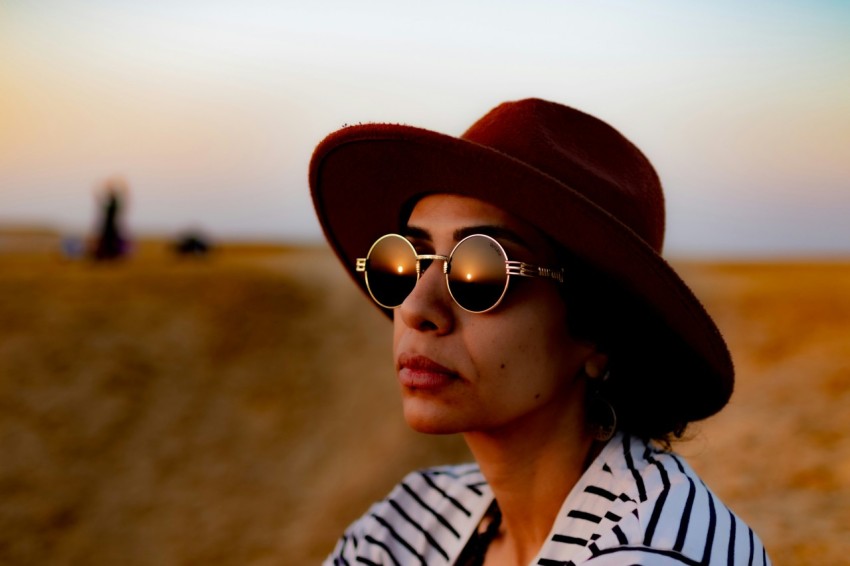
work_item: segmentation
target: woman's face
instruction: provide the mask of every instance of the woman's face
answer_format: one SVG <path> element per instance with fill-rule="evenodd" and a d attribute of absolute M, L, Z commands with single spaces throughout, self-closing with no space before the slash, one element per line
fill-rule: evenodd
<path fill-rule="evenodd" d="M 428 433 L 495 432 L 504 427 L 523 430 L 523 423 L 551 426 L 557 421 L 583 422 L 584 380 L 578 377 L 585 363 L 595 354 L 592 346 L 573 340 L 567 330 L 565 305 L 559 295 L 558 282 L 539 278 L 512 277 L 509 289 L 502 302 L 493 310 L 479 315 L 462 310 L 450 297 L 440 261 L 435 261 L 422 275 L 415 288 L 394 313 L 394 355 L 396 371 L 401 388 L 405 418 L 412 428 Z M 448 255 L 459 240 L 473 231 L 493 235 L 504 247 L 509 258 L 552 268 L 558 263 L 551 245 L 539 231 L 503 210 L 480 200 L 453 195 L 430 195 L 419 201 L 410 215 L 406 234 L 419 253 Z"/>

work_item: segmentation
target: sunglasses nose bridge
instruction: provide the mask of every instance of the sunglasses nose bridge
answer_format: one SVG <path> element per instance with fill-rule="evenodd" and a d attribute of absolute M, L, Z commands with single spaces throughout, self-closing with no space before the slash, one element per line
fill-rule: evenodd
<path fill-rule="evenodd" d="M 434 254 L 423 254 L 416 256 L 416 268 L 418 277 L 430 266 L 433 261 L 443 261 L 443 273 L 446 274 L 449 272 L 450 260 L 449 256 Z M 424 261 L 424 268 L 423 264 Z"/>

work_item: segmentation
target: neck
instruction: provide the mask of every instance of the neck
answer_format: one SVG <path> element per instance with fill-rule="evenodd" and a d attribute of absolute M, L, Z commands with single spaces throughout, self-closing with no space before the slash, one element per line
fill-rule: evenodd
<path fill-rule="evenodd" d="M 492 544 L 487 556 L 489 564 L 492 556 L 497 555 L 501 558 L 491 563 L 508 564 L 529 564 L 546 540 L 564 500 L 580 478 L 596 447 L 580 422 L 567 423 L 554 427 L 547 427 L 527 423 L 523 426 L 512 425 L 505 430 L 465 433 L 465 440 L 493 491 L 502 514 L 502 525 L 499 536 Z"/>

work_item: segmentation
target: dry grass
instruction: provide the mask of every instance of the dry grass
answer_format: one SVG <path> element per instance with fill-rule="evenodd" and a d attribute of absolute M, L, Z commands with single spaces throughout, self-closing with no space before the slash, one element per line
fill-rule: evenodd
<path fill-rule="evenodd" d="M 679 450 L 689 456 L 706 481 L 759 530 L 776 564 L 850 564 L 850 349 L 850 263 L 791 263 L 787 264 L 740 264 L 684 267 L 682 271 L 708 305 L 726 335 L 737 366 L 738 382 L 731 404 L 721 413 L 700 426 L 701 433 L 693 442 L 682 445 Z"/>
<path fill-rule="evenodd" d="M 405 429 L 391 373 L 389 326 L 379 313 L 361 297 L 325 250 L 231 247 L 202 261 L 178 261 L 149 244 L 132 260 L 110 266 L 64 261 L 45 255 L 0 256 L 0 516 L 0 564 L 318 564 L 344 527 L 412 467 L 468 458 L 459 438 L 423 437 Z M 760 532 L 777 564 L 850 564 L 850 413 L 846 409 L 850 395 L 850 265 L 728 265 L 682 264 L 682 269 L 727 334 L 739 369 L 739 386 L 731 406 L 680 447 L 720 495 Z"/>

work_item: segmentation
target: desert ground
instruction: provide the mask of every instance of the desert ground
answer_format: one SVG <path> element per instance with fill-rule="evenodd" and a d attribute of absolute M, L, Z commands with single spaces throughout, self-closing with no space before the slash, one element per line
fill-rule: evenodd
<path fill-rule="evenodd" d="M 101 264 L 65 259 L 47 250 L 0 253 L 0 563 L 14 565 L 318 564 L 346 526 L 412 468 L 469 459 L 460 437 L 426 437 L 409 431 L 402 419 L 391 364 L 389 323 L 352 285 L 326 249 L 223 245 L 207 258 L 178 259 L 154 241 L 120 262 Z M 703 300 L 728 339 L 739 372 L 736 393 L 726 411 L 689 429 L 686 441 L 676 444 L 713 489 L 761 535 L 776 565 L 850 563 L 850 262 L 678 262 L 673 262 Z"/>

